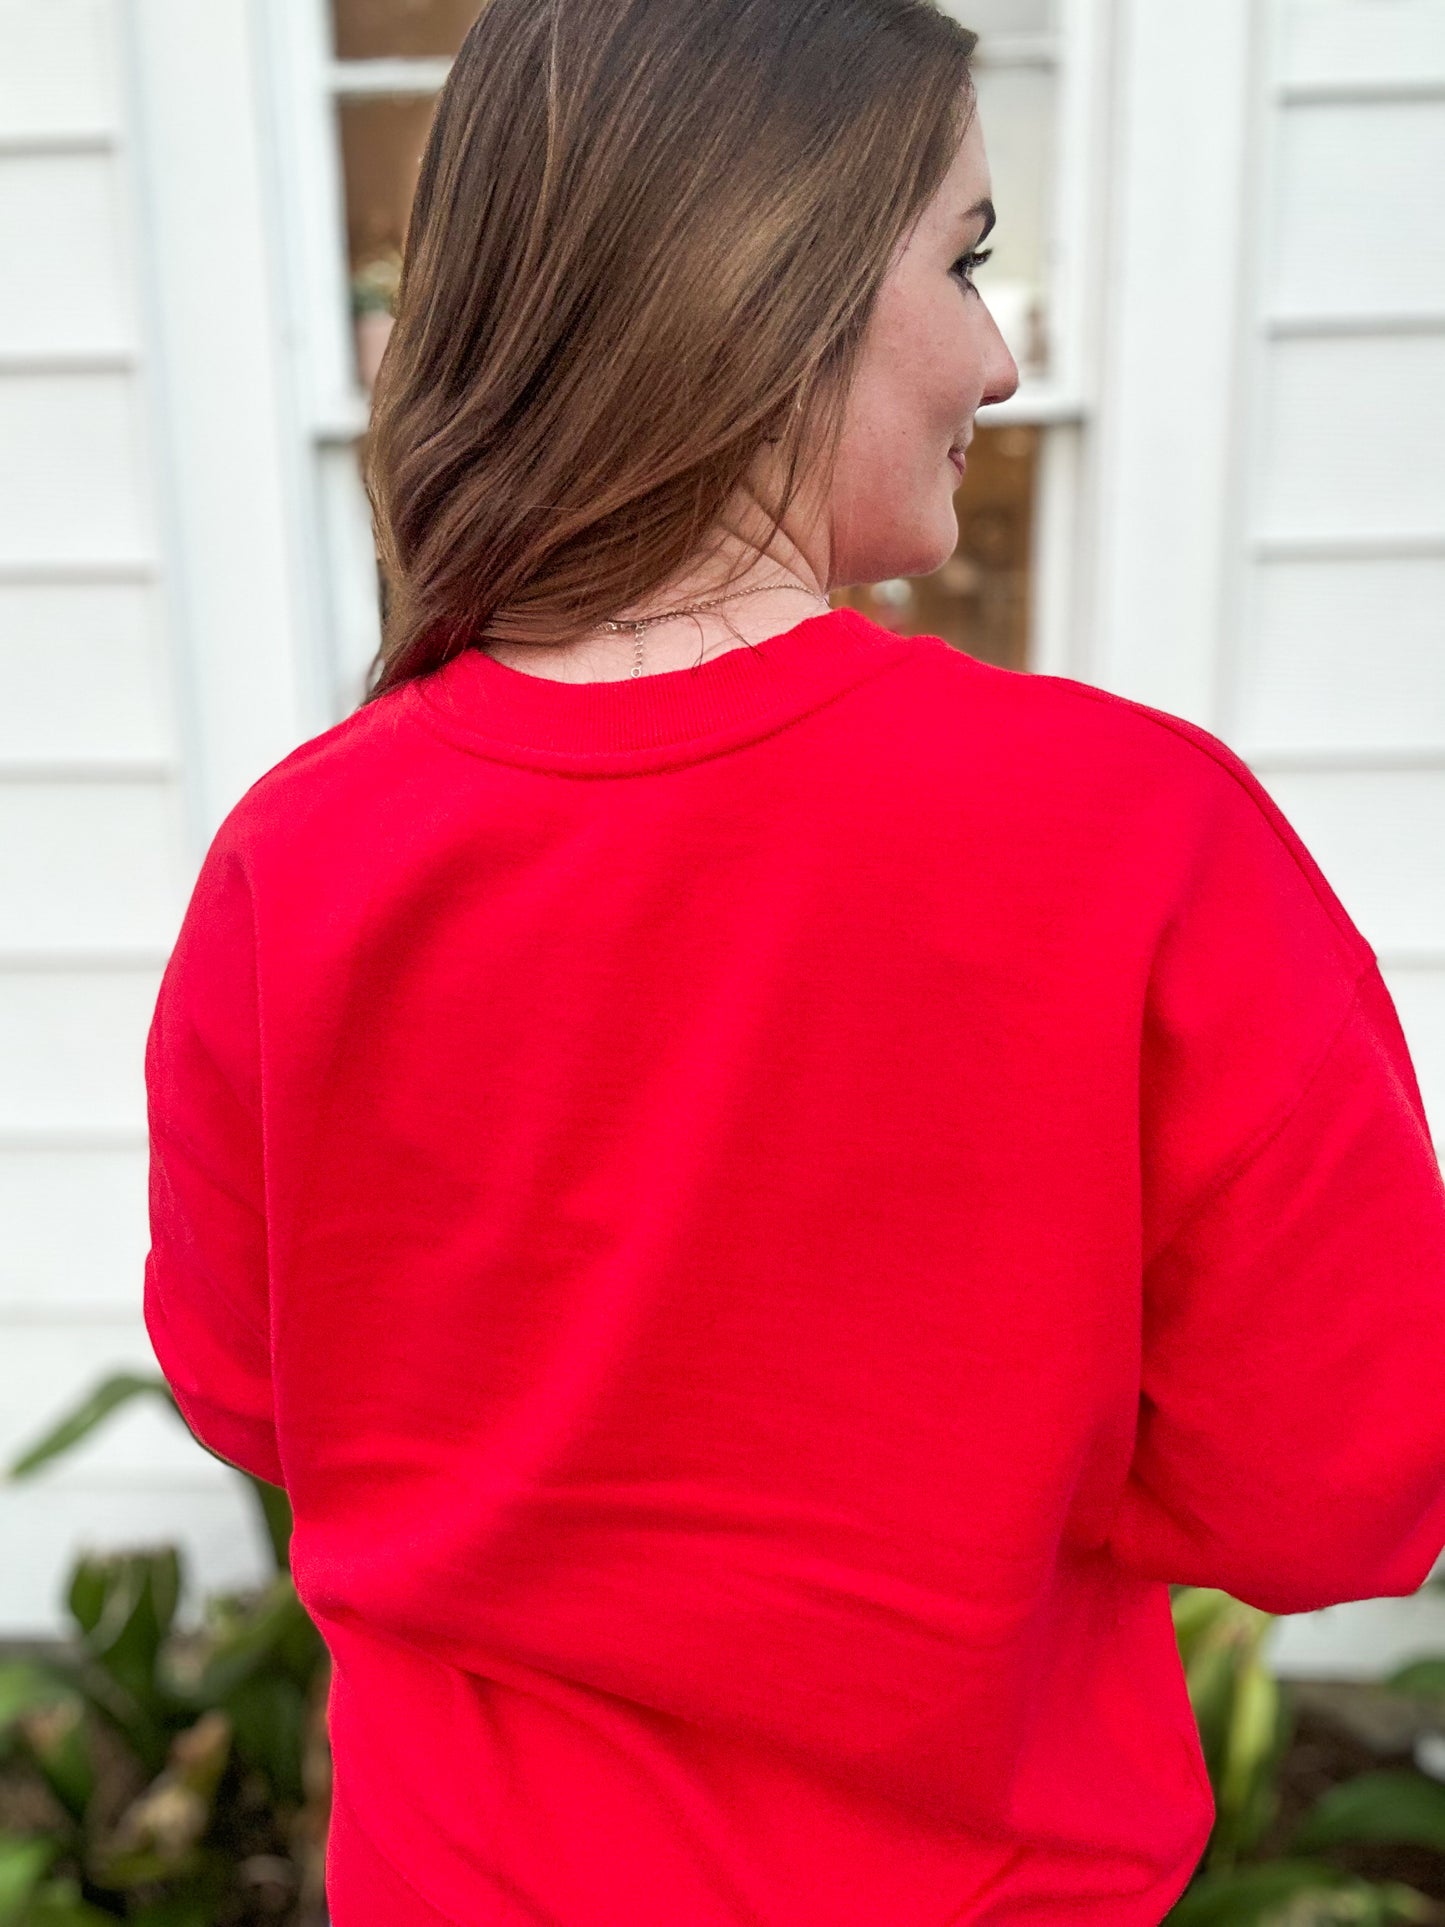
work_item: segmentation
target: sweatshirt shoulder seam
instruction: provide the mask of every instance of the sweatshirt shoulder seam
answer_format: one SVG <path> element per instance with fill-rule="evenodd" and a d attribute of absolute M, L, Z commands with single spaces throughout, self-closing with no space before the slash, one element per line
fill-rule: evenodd
<path fill-rule="evenodd" d="M 1248 799 L 1284 849 L 1364 971 L 1378 961 L 1375 952 L 1354 925 L 1306 850 L 1302 853 L 1303 844 L 1278 805 L 1238 753 L 1195 723 L 1113 692 L 1066 677 L 1044 676 L 1037 678 L 1089 700 L 1128 711 L 1188 745 L 1232 781 L 1237 789 Z"/>

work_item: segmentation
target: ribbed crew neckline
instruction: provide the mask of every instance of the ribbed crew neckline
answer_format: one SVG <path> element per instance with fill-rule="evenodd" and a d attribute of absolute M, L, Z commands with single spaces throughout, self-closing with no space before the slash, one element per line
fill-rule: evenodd
<path fill-rule="evenodd" d="M 948 647 L 934 638 L 895 635 L 845 606 L 807 619 L 785 631 L 681 669 L 612 681 L 565 683 L 512 668 L 476 648 L 466 648 L 440 668 L 404 686 L 413 716 L 449 740 L 491 759 L 598 774 L 623 773 L 696 761 L 762 737 L 927 646 Z"/>

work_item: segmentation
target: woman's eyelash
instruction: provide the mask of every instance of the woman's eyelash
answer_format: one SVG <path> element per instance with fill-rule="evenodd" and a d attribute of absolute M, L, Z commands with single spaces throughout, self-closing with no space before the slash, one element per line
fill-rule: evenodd
<path fill-rule="evenodd" d="M 972 285 L 971 275 L 991 258 L 993 249 L 986 249 L 981 251 L 974 251 L 961 257 L 953 265 L 951 272 L 959 275 L 964 285 Z"/>

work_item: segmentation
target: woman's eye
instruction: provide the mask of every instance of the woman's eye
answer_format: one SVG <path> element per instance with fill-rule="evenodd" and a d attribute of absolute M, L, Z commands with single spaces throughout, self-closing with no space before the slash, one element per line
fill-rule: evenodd
<path fill-rule="evenodd" d="M 992 257 L 992 249 L 967 253 L 954 263 L 950 271 L 960 279 L 961 284 L 967 287 L 972 285 L 972 274 Z"/>

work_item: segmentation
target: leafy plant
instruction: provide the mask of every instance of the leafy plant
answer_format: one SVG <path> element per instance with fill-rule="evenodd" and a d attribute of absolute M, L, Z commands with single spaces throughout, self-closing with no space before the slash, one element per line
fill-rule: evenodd
<path fill-rule="evenodd" d="M 276 1572 L 258 1592 L 216 1594 L 204 1603 L 201 1628 L 188 1634 L 174 1625 L 184 1571 L 174 1545 L 82 1556 L 71 1572 L 66 1600 L 76 1631 L 68 1645 L 39 1659 L 0 1660 L 0 1927 L 100 1927 L 119 1918 L 146 1927 L 245 1927 L 283 1915 L 291 1927 L 320 1927 L 325 1918 L 324 1859 L 330 1779 L 324 1716 L 329 1672 L 325 1646 L 297 1597 L 288 1569 L 292 1516 L 285 1492 L 235 1467 L 249 1483 Z M 1264 1657 L 1272 1617 L 1217 1590 L 1177 1587 L 1172 1600 L 1175 1629 L 1216 1803 L 1215 1824 L 1193 1881 L 1167 1918 L 1178 1927 L 1388 1927 L 1398 1923 L 1445 1923 L 1445 1908 L 1402 1882 L 1364 1880 L 1312 1855 L 1382 1842 L 1445 1850 L 1445 1786 L 1410 1769 L 1365 1773 L 1331 1789 L 1292 1832 L 1284 1857 L 1260 1857 L 1260 1844 L 1279 1817 L 1279 1771 L 1295 1735 L 1292 1704 Z M 163 1377 L 126 1373 L 110 1377 L 7 1469 L 6 1479 L 27 1477 L 71 1450 L 130 1399 L 156 1396 L 182 1416 Z M 1385 1685 L 1445 1701 L 1445 1657 L 1403 1666 Z"/>
<path fill-rule="evenodd" d="M 324 1853 L 329 1785 L 325 1724 L 328 1661 L 324 1643 L 296 1595 L 289 1571 L 291 1512 L 285 1492 L 243 1472 L 258 1506 L 276 1572 L 258 1592 L 217 1594 L 204 1603 L 200 1629 L 187 1633 L 174 1624 L 183 1576 L 181 1553 L 171 1545 L 81 1556 L 66 1587 L 73 1639 L 47 1655 L 0 1664 L 0 1927 L 85 1927 L 122 1918 L 149 1927 L 235 1927 L 278 1918 L 278 1904 L 295 1927 L 324 1920 Z M 157 1396 L 181 1414 L 164 1378 L 126 1373 L 109 1378 L 6 1470 L 6 1479 L 26 1478 L 74 1447 L 119 1407 L 135 1398 Z"/>
<path fill-rule="evenodd" d="M 351 304 L 354 316 L 369 313 L 393 313 L 401 279 L 402 257 L 396 248 L 388 248 L 370 257 L 356 268 L 350 279 Z"/>
<path fill-rule="evenodd" d="M 1310 1856 L 1338 1848 L 1374 1844 L 1427 1846 L 1445 1854 L 1445 1788 L 1421 1773 L 1405 1770 L 1362 1774 L 1328 1791 L 1292 1830 L 1285 1858 L 1250 1858 L 1279 1815 L 1279 1771 L 1295 1735 L 1292 1702 L 1268 1668 L 1264 1648 L 1273 1617 L 1211 1588 L 1177 1588 L 1172 1599 L 1176 1635 L 1216 1804 L 1215 1826 L 1190 1886 L 1167 1918 L 1176 1927 L 1390 1927 L 1390 1923 L 1445 1923 L 1445 1908 L 1403 1882 L 1371 1882 Z M 1398 1691 L 1445 1693 L 1445 1661 L 1425 1660 L 1402 1669 L 1384 1683 Z"/>

